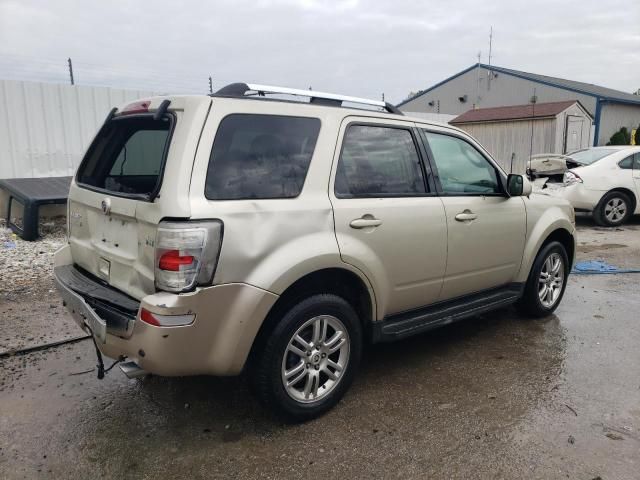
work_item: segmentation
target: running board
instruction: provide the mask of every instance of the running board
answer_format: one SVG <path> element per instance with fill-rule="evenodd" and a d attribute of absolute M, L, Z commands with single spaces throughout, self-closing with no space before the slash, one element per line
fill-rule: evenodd
<path fill-rule="evenodd" d="M 521 297 L 525 284 L 514 283 L 506 286 L 488 290 L 446 301 L 437 303 L 429 306 L 385 317 L 382 321 L 373 323 L 372 339 L 374 343 L 395 341 L 464 319 L 515 303 Z"/>
<path fill-rule="evenodd" d="M 148 374 L 133 361 L 128 362 L 122 363 L 118 365 L 121 371 L 129 378 L 136 378 L 141 377 Z"/>

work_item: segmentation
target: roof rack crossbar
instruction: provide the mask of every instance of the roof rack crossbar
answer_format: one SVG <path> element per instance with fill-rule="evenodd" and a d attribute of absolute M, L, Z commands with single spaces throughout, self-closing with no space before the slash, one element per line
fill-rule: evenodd
<path fill-rule="evenodd" d="M 216 92 L 216 95 L 229 96 L 245 96 L 247 92 L 256 92 L 259 96 L 263 96 L 267 94 L 280 94 L 298 96 L 310 97 L 312 101 L 318 99 L 329 101 L 334 101 L 341 104 L 344 102 L 367 105 L 382 108 L 391 113 L 402 115 L 402 112 L 388 102 L 374 100 L 311 90 L 306 90 L 256 84 L 234 83 L 226 86 Z"/>

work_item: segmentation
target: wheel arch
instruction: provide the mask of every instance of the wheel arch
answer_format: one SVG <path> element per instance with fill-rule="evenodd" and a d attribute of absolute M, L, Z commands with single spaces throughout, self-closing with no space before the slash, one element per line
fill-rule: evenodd
<path fill-rule="evenodd" d="M 568 270 L 570 271 L 573 265 L 575 257 L 575 240 L 573 236 L 570 232 L 563 228 L 558 228 L 550 233 L 543 242 L 540 246 L 536 255 L 547 245 L 553 241 L 557 241 L 563 245 L 567 253 L 569 261 Z"/>
<path fill-rule="evenodd" d="M 251 361 L 264 343 L 268 333 L 272 330 L 286 310 L 296 303 L 309 296 L 321 293 L 331 293 L 345 299 L 355 310 L 361 323 L 366 339 L 370 334 L 371 326 L 376 314 L 376 305 L 374 292 L 366 279 L 349 269 L 337 267 L 319 269 L 309 273 L 298 279 L 286 288 L 272 307 L 261 325 L 253 343 L 249 359 Z"/>
<path fill-rule="evenodd" d="M 557 240 L 566 248 L 569 259 L 570 267 L 572 267 L 575 258 L 576 248 L 575 229 L 571 223 L 566 219 L 557 217 L 554 221 L 547 224 L 540 222 L 534 228 L 530 236 L 530 240 L 526 246 L 520 271 L 517 277 L 518 282 L 526 283 L 528 279 L 531 269 L 541 249 L 546 245 L 552 241 Z M 547 211 L 547 215 L 552 215 L 552 212 Z"/>
<path fill-rule="evenodd" d="M 609 194 L 615 192 L 623 193 L 629 197 L 632 203 L 631 208 L 630 209 L 632 213 L 635 212 L 637 205 L 637 199 L 635 193 L 631 190 L 625 187 L 617 187 L 611 189 L 604 194 L 601 199 L 598 205 L 599 209 L 603 199 Z"/>

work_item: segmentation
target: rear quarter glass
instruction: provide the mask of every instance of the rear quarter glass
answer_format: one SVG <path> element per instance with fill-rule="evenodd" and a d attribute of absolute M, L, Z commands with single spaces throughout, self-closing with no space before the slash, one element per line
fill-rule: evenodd
<path fill-rule="evenodd" d="M 232 114 L 223 119 L 217 131 L 209 161 L 205 186 L 205 198 L 212 200 L 263 199 L 297 197 L 301 192 L 315 147 L 321 124 L 319 118 L 253 114 Z"/>
<path fill-rule="evenodd" d="M 80 186 L 120 196 L 132 196 L 140 198 L 153 199 L 159 190 L 167 154 L 175 121 L 173 116 L 168 114 L 157 120 L 151 114 L 116 117 L 105 124 L 90 147 L 78 171 L 76 179 Z"/>

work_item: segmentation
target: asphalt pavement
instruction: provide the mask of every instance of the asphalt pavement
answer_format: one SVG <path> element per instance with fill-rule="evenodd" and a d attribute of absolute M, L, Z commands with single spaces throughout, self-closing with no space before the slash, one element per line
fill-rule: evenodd
<path fill-rule="evenodd" d="M 640 475 L 640 312 L 639 274 L 571 276 L 563 302 L 555 314 L 543 320 L 524 320 L 509 308 L 397 343 L 370 347 L 366 351 L 359 376 L 342 402 L 324 417 L 301 425 L 281 425 L 250 396 L 245 378 L 212 378 L 208 377 L 127 379 L 115 368 L 101 382 L 95 378 L 95 354 L 91 342 L 86 340 L 22 354 L 19 350 L 48 340 L 79 335 L 44 276 L 27 299 L 15 288 L 0 290 L 0 344 L 5 353 L 0 358 L 0 479 L 37 478 L 163 478 L 361 478 L 442 478 L 639 479 Z M 589 220 L 580 220 L 578 259 L 600 259 L 624 267 L 640 267 L 640 220 L 617 230 L 594 228 Z"/>

